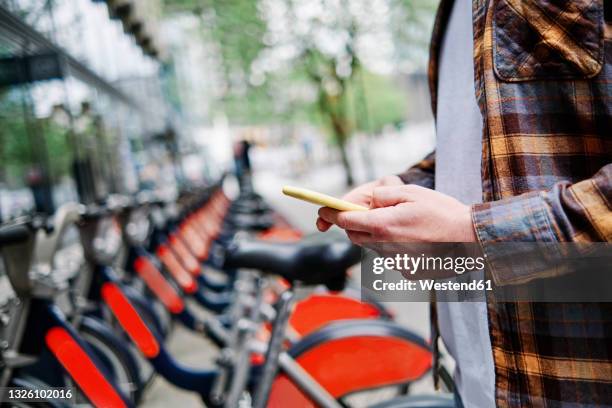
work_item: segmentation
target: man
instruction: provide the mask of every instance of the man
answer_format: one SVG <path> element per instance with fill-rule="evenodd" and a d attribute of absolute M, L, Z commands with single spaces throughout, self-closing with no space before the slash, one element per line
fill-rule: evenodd
<path fill-rule="evenodd" d="M 319 211 L 318 228 L 325 232 L 333 223 L 344 229 L 355 244 L 386 241 L 403 242 L 478 242 L 487 255 L 494 243 L 520 241 L 583 242 L 612 241 L 612 47 L 609 24 L 605 23 L 603 0 L 554 1 L 550 0 L 443 0 L 438 11 L 431 47 L 429 71 L 433 110 L 436 116 L 437 150 L 405 173 L 362 185 L 348 194 L 345 199 L 370 206 L 370 212 L 338 212 L 325 207 Z M 481 304 L 437 304 L 438 325 L 447 347 L 457 362 L 458 392 L 465 406 L 612 406 L 612 305 L 605 303 L 495 303 Z M 514 276 L 512 272 L 490 270 L 498 286 L 540 276 Z"/>

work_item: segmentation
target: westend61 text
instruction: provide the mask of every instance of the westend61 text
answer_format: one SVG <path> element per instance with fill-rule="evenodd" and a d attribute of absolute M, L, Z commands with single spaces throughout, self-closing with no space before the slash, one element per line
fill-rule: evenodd
<path fill-rule="evenodd" d="M 375 280 L 373 283 L 373 289 L 377 291 L 413 291 L 418 290 L 429 291 L 433 290 L 438 291 L 480 291 L 485 290 L 490 291 L 493 289 L 491 280 L 475 280 L 468 282 L 438 282 L 433 279 L 413 281 L 404 279 L 398 282 L 385 282 L 382 280 Z"/>

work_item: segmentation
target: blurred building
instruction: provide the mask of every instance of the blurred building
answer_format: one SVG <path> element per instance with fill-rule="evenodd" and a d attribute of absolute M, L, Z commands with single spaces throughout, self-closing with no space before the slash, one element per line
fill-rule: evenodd
<path fill-rule="evenodd" d="M 49 212 L 64 201 L 77 199 L 84 203 L 102 200 L 110 193 L 130 193 L 140 189 L 172 186 L 176 170 L 173 160 L 176 149 L 171 146 L 180 134 L 180 122 L 175 120 L 164 87 L 163 51 L 159 31 L 161 12 L 161 0 L 110 0 L 106 2 L 87 0 L 0 0 L 0 214 L 2 218 L 32 209 Z"/>

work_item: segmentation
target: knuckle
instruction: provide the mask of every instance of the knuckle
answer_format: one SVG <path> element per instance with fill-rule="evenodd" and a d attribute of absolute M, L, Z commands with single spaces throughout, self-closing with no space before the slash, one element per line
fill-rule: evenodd
<path fill-rule="evenodd" d="M 362 243 L 361 237 L 357 234 L 348 231 L 347 234 L 348 237 L 351 241 L 352 242 L 359 245 L 360 244 Z"/>
<path fill-rule="evenodd" d="M 327 208 L 323 207 L 324 208 L 320 208 L 318 214 L 321 219 L 326 222 L 333 222 L 334 220 L 334 215 L 333 211 Z"/>
<path fill-rule="evenodd" d="M 348 229 L 352 224 L 350 218 L 344 213 L 339 213 L 337 217 L 336 224 L 342 228 Z"/>
<path fill-rule="evenodd" d="M 398 176 L 392 176 L 388 175 L 381 178 L 381 184 L 384 185 L 392 185 L 399 184 L 401 181 Z"/>
<path fill-rule="evenodd" d="M 407 222 L 410 223 L 414 221 L 416 217 L 416 212 L 414 206 L 411 206 L 406 205 L 402 206 L 403 211 L 402 212 L 402 219 Z"/>
<path fill-rule="evenodd" d="M 381 187 L 376 187 L 372 190 L 371 197 L 371 201 L 374 205 L 380 202 L 380 198 L 382 193 Z"/>
<path fill-rule="evenodd" d="M 373 197 L 377 197 L 375 196 L 380 195 L 389 187 L 382 186 L 377 186 L 372 189 L 372 193 Z"/>
<path fill-rule="evenodd" d="M 404 191 L 409 193 L 413 193 L 418 192 L 421 188 L 420 186 L 413 184 L 408 184 L 404 186 Z"/>
<path fill-rule="evenodd" d="M 385 237 L 388 235 L 389 231 L 389 226 L 384 223 L 378 221 L 373 224 L 372 231 L 373 235 L 377 236 L 378 237 Z"/>

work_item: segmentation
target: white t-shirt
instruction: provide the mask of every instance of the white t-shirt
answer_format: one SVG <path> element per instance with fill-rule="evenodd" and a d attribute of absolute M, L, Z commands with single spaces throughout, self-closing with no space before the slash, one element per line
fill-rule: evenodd
<path fill-rule="evenodd" d="M 466 204 L 481 203 L 482 195 L 481 167 L 482 153 L 482 117 L 475 98 L 474 83 L 472 2 L 467 0 L 455 0 L 440 55 L 437 104 L 436 190 L 454 197 Z M 489 408 L 495 406 L 494 370 L 486 306 L 485 302 L 437 302 L 438 322 L 441 336 L 447 349 L 456 361 L 455 379 L 458 391 L 465 407 Z"/>

